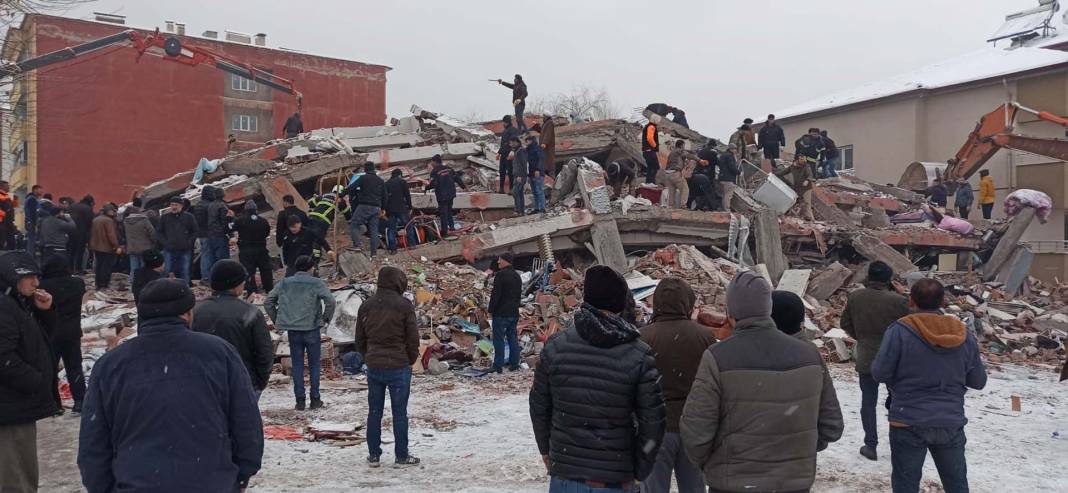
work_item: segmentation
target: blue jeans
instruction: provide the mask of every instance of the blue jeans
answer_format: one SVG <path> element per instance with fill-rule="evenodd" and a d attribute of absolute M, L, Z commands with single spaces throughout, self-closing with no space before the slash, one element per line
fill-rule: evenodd
<path fill-rule="evenodd" d="M 511 192 L 513 196 L 515 212 L 522 215 L 525 211 L 525 186 L 527 182 L 527 176 L 515 176 Z"/>
<path fill-rule="evenodd" d="M 638 491 L 634 486 L 628 489 L 618 488 L 595 488 L 579 482 L 567 480 L 562 478 L 552 477 L 550 482 L 549 493 L 634 493 Z"/>
<path fill-rule="evenodd" d="M 398 244 L 397 237 L 398 231 L 406 226 L 410 220 L 409 213 L 394 214 L 387 220 L 386 237 L 387 248 L 392 251 L 397 249 Z M 418 243 L 413 240 L 415 236 L 413 228 L 408 228 L 405 230 L 406 242 L 406 246 L 411 247 Z"/>
<path fill-rule="evenodd" d="M 505 363 L 504 359 L 506 340 L 508 349 L 508 365 L 512 367 L 518 366 L 519 362 L 520 351 L 517 334 L 518 317 L 499 317 L 495 316 L 492 320 L 492 340 L 494 349 L 493 368 L 503 368 Z"/>
<path fill-rule="evenodd" d="M 178 278 L 190 281 L 190 267 L 192 255 L 191 251 L 187 250 L 183 251 L 167 250 L 163 250 L 164 262 L 164 275 L 172 273 Z"/>
<path fill-rule="evenodd" d="M 210 253 L 209 243 L 207 238 L 198 238 L 200 249 L 200 255 L 199 264 L 201 276 L 201 280 L 206 282 L 210 280 L 210 272 L 213 265 Z"/>
<path fill-rule="evenodd" d="M 841 157 L 830 158 L 826 159 L 823 163 L 821 175 L 822 178 L 834 177 L 838 176 L 836 169 L 838 165 L 841 161 Z"/>
<path fill-rule="evenodd" d="M 130 274 L 129 273 L 130 283 L 131 287 L 136 283 L 135 281 L 139 272 L 144 266 L 144 262 L 142 256 L 138 254 L 128 254 Z"/>
<path fill-rule="evenodd" d="M 368 395 L 369 406 L 367 422 L 367 441 L 369 454 L 376 457 L 382 455 L 381 444 L 381 429 L 386 391 L 389 391 L 392 415 L 393 420 L 392 424 L 394 436 L 395 460 L 402 460 L 408 458 L 408 425 L 407 406 L 410 393 L 411 381 L 411 367 L 405 367 L 397 369 L 367 369 Z"/>
<path fill-rule="evenodd" d="M 308 361 L 310 368 L 310 376 L 311 398 L 316 399 L 320 398 L 321 353 L 320 329 L 306 331 L 297 331 L 291 330 L 287 331 L 290 347 L 293 370 L 292 375 L 296 400 L 305 400 L 304 373 L 304 355 L 307 354 Z"/>
<path fill-rule="evenodd" d="M 647 493 L 670 492 L 672 475 L 676 478 L 679 493 L 704 493 L 706 489 L 702 470 L 690 460 L 683 447 L 680 434 L 676 432 L 666 432 L 664 436 L 653 469 L 642 483 L 642 487 Z"/>
<path fill-rule="evenodd" d="M 208 275 L 201 280 L 210 280 L 211 270 L 212 266 L 218 261 L 230 258 L 229 249 L 229 238 L 225 236 L 211 236 L 206 239 L 207 248 L 201 251 L 201 264 L 202 274 L 206 271 Z"/>
<path fill-rule="evenodd" d="M 965 453 L 966 438 L 963 427 L 951 428 L 911 426 L 906 428 L 891 427 L 889 435 L 891 450 L 892 476 L 892 493 L 918 493 L 922 475 L 923 464 L 929 451 L 935 463 L 945 493 L 965 493 L 969 491 Z"/>
<path fill-rule="evenodd" d="M 878 431 L 876 415 L 876 405 L 878 400 L 879 388 L 879 384 L 870 374 L 858 373 L 860 387 L 862 394 L 862 400 L 860 413 L 864 435 L 864 444 L 869 447 L 876 448 L 878 444 Z"/>
<path fill-rule="evenodd" d="M 545 179 L 543 174 L 529 179 L 534 201 L 534 211 L 545 211 L 545 205 L 544 182 Z"/>
<path fill-rule="evenodd" d="M 360 227 L 366 225 L 369 238 L 370 248 L 370 256 L 375 256 L 377 251 L 379 236 L 379 216 L 381 208 L 369 205 L 358 205 L 354 212 L 349 225 L 349 232 L 353 247 L 359 248 L 361 244 L 361 238 Z"/>

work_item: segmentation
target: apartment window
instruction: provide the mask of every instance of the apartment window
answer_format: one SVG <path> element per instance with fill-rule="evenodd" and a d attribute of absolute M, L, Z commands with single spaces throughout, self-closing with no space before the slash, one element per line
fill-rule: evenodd
<path fill-rule="evenodd" d="M 241 76 L 232 74 L 231 77 L 232 85 L 232 89 L 236 91 L 253 92 L 257 92 L 257 85 L 255 81 Z"/>
<path fill-rule="evenodd" d="M 847 145 L 845 146 L 839 146 L 840 155 L 841 159 L 837 167 L 837 171 L 851 170 L 854 168 L 853 155 L 853 145 Z"/>
<path fill-rule="evenodd" d="M 244 132 L 258 132 L 258 120 L 256 116 L 242 115 L 234 115 L 232 122 L 232 130 Z"/>
<path fill-rule="evenodd" d="M 14 164 L 17 166 L 26 166 L 28 163 L 28 147 L 26 141 L 20 141 L 16 146 L 12 153 L 14 156 Z"/>

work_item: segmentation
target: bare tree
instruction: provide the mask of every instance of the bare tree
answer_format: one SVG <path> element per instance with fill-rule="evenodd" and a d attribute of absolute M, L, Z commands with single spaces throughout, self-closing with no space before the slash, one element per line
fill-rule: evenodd
<path fill-rule="evenodd" d="M 594 88 L 584 85 L 577 85 L 566 93 L 556 93 L 544 98 L 535 99 L 527 110 L 527 114 L 545 114 L 566 116 L 579 121 L 624 118 L 624 112 L 622 107 L 613 102 L 607 91 L 603 88 Z"/>

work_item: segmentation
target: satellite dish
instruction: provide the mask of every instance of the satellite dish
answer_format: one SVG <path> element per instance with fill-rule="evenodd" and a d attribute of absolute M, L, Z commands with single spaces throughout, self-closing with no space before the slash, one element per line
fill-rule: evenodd
<path fill-rule="evenodd" d="M 178 57 L 181 53 L 182 49 L 180 40 L 176 37 L 170 37 L 165 40 L 164 45 L 164 51 L 167 56 L 174 57 Z"/>

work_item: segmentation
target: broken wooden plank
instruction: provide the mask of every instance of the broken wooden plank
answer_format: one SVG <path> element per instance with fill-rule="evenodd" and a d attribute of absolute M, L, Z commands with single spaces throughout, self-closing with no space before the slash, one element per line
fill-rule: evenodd
<path fill-rule="evenodd" d="M 860 234 L 852 237 L 852 245 L 860 254 L 872 261 L 878 260 L 888 264 L 896 275 L 902 275 L 911 272 L 916 271 L 917 267 L 906 257 L 875 236 L 864 234 Z"/>
<path fill-rule="evenodd" d="M 818 300 L 826 300 L 836 291 L 853 275 L 853 271 L 838 262 L 834 262 L 825 269 L 816 274 L 809 282 L 807 292 L 808 295 Z"/>

